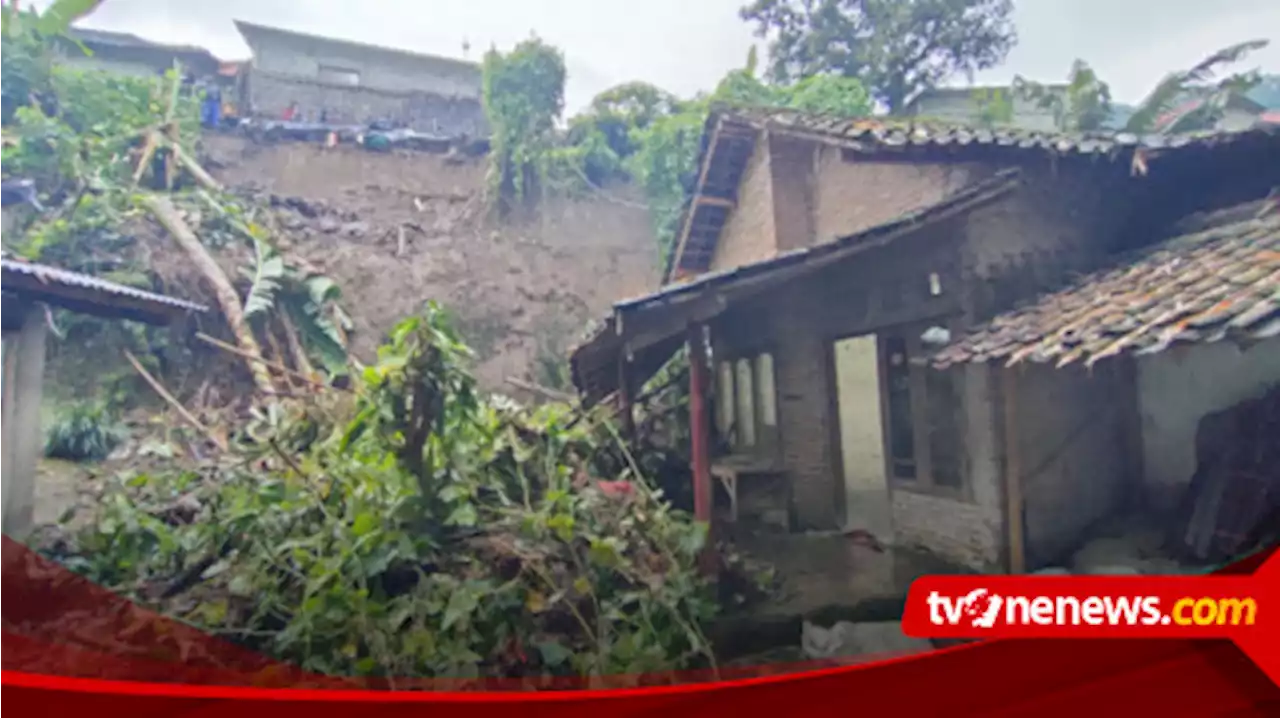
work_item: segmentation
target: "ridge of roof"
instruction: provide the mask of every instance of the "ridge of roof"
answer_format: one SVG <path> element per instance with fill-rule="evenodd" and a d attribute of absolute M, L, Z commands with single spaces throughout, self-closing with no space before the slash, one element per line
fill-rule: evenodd
<path fill-rule="evenodd" d="M 218 59 L 211 51 L 201 46 L 185 44 L 171 44 L 154 41 L 131 33 L 80 27 L 73 27 L 68 29 L 68 36 L 80 42 L 107 44 L 123 47 L 131 47 L 163 50 L 167 51 L 204 54 L 213 59 Z"/>
<path fill-rule="evenodd" d="M 480 63 L 446 56 L 418 52 L 407 49 L 376 44 L 362 41 L 339 38 L 255 23 L 233 18 L 233 23 L 247 42 L 250 34 L 257 33 L 282 35 L 307 40 L 320 42 L 409 57 L 418 60 L 424 60 L 454 65 L 458 67 L 480 72 Z"/>
<path fill-rule="evenodd" d="M 993 145 L 1025 150 L 1041 149 L 1060 153 L 1103 154 L 1122 149 L 1163 150 L 1233 138 L 1268 131 L 1264 128 L 1216 129 L 1166 135 L 1153 133 L 1141 134 L 1108 130 L 1080 132 L 1047 132 L 1014 127 L 979 128 L 963 124 L 909 117 L 874 116 L 856 117 L 806 112 L 785 108 L 755 107 L 732 107 L 721 105 L 711 107 L 710 117 L 754 128 L 797 132 L 810 135 L 816 140 L 824 139 L 860 142 L 875 147 L 970 145 Z"/>

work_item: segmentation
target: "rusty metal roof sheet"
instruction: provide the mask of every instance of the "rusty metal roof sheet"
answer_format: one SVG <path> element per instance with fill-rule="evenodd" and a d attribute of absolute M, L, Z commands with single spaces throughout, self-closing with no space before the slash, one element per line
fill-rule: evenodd
<path fill-rule="evenodd" d="M 959 363 L 1000 361 L 1009 366 L 1026 361 L 1063 365 L 1082 360 L 1087 366 L 1107 357 L 1124 353 L 1151 354 L 1180 343 L 1210 342 L 1228 338 L 1251 340 L 1280 336 L 1280 212 L 1270 200 L 1250 214 L 1165 241 L 1101 271 L 1080 278 L 1066 288 L 997 317 L 932 356 L 933 366 L 941 368 Z"/>
<path fill-rule="evenodd" d="M 74 272 L 6 257 L 2 259 L 3 292 L 21 295 L 26 294 L 35 299 L 72 308 L 87 311 L 90 305 L 100 305 L 104 311 L 91 313 L 131 315 L 143 320 L 160 321 L 162 317 L 184 312 L 206 312 L 205 306 L 183 300 L 145 291 Z"/>

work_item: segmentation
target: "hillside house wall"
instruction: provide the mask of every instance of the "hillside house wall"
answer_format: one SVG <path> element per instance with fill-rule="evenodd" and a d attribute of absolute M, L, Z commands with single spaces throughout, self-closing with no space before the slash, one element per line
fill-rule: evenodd
<path fill-rule="evenodd" d="M 1245 349 L 1228 342 L 1174 348 L 1157 355 L 1142 358 L 1136 363 L 1142 428 L 1144 494 L 1148 507 L 1156 511 L 1167 511 L 1176 507 L 1185 494 L 1197 467 L 1196 445 L 1199 422 L 1204 417 L 1261 395 L 1270 387 L 1280 384 L 1280 339 L 1270 339 Z"/>
<path fill-rule="evenodd" d="M 955 295 L 929 296 L 927 275 L 920 275 L 920 266 L 934 266 L 947 275 L 942 282 L 955 285 L 956 262 L 947 235 L 955 233 L 955 226 L 943 223 L 936 231 L 926 232 L 883 249 L 851 258 L 736 306 L 712 325 L 713 351 L 717 357 L 746 355 L 767 350 L 773 353 L 779 432 L 779 456 L 790 488 L 793 525 L 801 529 L 827 530 L 837 528 L 843 520 L 843 487 L 834 433 L 836 429 L 831 354 L 834 339 L 875 332 L 878 328 L 947 318 L 960 310 Z"/>
<path fill-rule="evenodd" d="M 399 93 L 364 87 L 339 86 L 318 81 L 275 75 L 253 68 L 248 73 L 247 90 L 250 105 L 257 115 L 277 118 L 294 101 L 313 121 L 321 110 L 326 111 L 328 122 L 360 124 L 376 119 L 386 119 L 403 123 L 416 130 L 450 136 L 463 135 L 474 137 L 486 136 L 488 127 L 480 101 L 469 98 L 449 97 L 421 92 Z"/>
<path fill-rule="evenodd" d="M 990 175 L 997 168 L 973 163 L 911 162 L 870 157 L 831 146 L 822 146 L 816 149 L 814 203 L 814 243 L 829 242 L 893 220 L 904 214 L 937 203 L 950 194 Z"/>
<path fill-rule="evenodd" d="M 420 131 L 478 136 L 488 133 L 480 101 L 481 75 L 478 64 L 332 40 L 250 26 L 240 27 L 253 53 L 248 92 L 251 106 L 256 113 L 276 116 L 295 100 L 306 114 L 326 110 L 333 121 L 361 123 L 376 119 L 397 119 Z"/>
<path fill-rule="evenodd" d="M 720 233 L 710 270 L 716 271 L 767 259 L 782 252 L 832 241 L 892 220 L 909 212 L 929 206 L 971 183 L 991 175 L 995 168 L 977 163 L 919 163 L 868 157 L 806 140 L 775 136 L 762 136 L 750 158 L 739 185 L 737 203 Z"/>
<path fill-rule="evenodd" d="M 1118 243 L 1119 217 L 1107 200 L 1110 179 L 1083 170 L 1031 166 L 1024 169 L 1025 185 L 1012 195 L 878 249 L 865 252 L 731 309 L 711 330 L 718 357 L 772 351 L 780 426 L 779 455 L 789 486 L 794 528 L 831 529 L 842 525 L 844 510 L 831 342 L 842 337 L 897 331 L 915 337 L 927 326 L 941 325 L 957 332 L 1095 262 Z M 1014 406 L 1019 418 L 1018 448 L 1022 463 L 1028 561 L 1041 564 L 1059 558 L 1088 526 L 1122 506 L 1130 498 L 1134 467 L 1126 461 L 1125 442 L 1133 441 L 1134 391 L 1118 364 L 1091 373 L 1034 368 L 1016 378 Z M 889 479 L 894 542 L 919 547 L 976 570 L 998 568 L 1006 557 L 1003 378 L 988 366 L 955 367 L 964 472 L 962 491 L 947 492 Z M 781 180 L 785 170 L 804 177 L 794 146 L 777 145 L 771 152 L 775 237 L 787 236 L 786 222 L 804 227 L 805 213 L 791 211 L 812 197 L 816 241 L 849 234 L 938 199 L 991 169 L 961 165 L 915 166 L 882 162 L 831 162 L 832 153 L 812 164 L 814 181 L 807 193 Z M 736 224 L 732 215 L 720 242 L 745 247 L 743 226 L 756 227 L 755 246 L 768 246 L 760 237 L 768 218 Z M 877 195 L 845 191 L 846 202 L 823 178 L 873 188 Z M 881 184 L 896 182 L 916 193 L 911 197 L 881 196 Z M 759 159 L 742 190 L 742 197 L 759 196 Z M 941 296 L 930 296 L 929 274 L 938 276 Z"/>
<path fill-rule="evenodd" d="M 734 267 L 766 259 L 777 253 L 777 240 L 774 209 L 774 179 L 770 153 L 758 144 L 747 163 L 738 187 L 736 203 L 723 228 L 711 262 L 711 271 Z"/>

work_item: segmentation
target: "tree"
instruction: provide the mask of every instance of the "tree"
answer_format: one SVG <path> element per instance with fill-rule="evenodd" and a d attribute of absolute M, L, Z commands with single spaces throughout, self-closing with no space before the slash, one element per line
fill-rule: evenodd
<path fill-rule="evenodd" d="M 545 168 L 539 163 L 553 143 L 556 123 L 563 112 L 566 71 L 563 53 L 535 37 L 530 37 L 505 54 L 491 49 L 485 56 L 482 69 L 482 99 L 486 115 L 491 127 L 491 189 L 502 199 L 524 199 L 533 196 L 537 181 Z"/>
<path fill-rule="evenodd" d="M 1008 93 L 999 88 L 980 88 L 973 91 L 971 96 L 975 106 L 977 123 L 984 128 L 992 128 L 1007 125 L 1012 123 L 1014 113 L 1012 103 Z"/>
<path fill-rule="evenodd" d="M 1073 132 L 1101 130 L 1113 113 L 1109 86 L 1101 81 L 1089 65 L 1078 58 L 1073 64 L 1065 90 L 1060 91 L 1025 79 L 1021 76 L 1014 76 L 1013 89 L 1016 94 L 1053 113 L 1055 124 L 1059 130 Z"/>
<path fill-rule="evenodd" d="M 1227 104 L 1232 98 L 1246 94 L 1261 81 L 1261 76 L 1256 69 L 1241 73 L 1235 73 L 1215 82 L 1214 77 L 1219 67 L 1239 62 L 1250 52 L 1264 48 L 1269 44 L 1269 40 L 1259 39 L 1239 43 L 1217 51 L 1188 70 L 1170 73 L 1144 99 L 1126 125 L 1125 130 L 1131 132 L 1153 132 L 1172 133 L 1211 128 L 1221 117 Z"/>
<path fill-rule="evenodd" d="M 755 0 L 739 12 L 743 19 L 756 25 L 757 35 L 770 39 L 770 78 L 779 84 L 815 75 L 831 74 L 858 79 L 890 113 L 899 113 L 918 93 L 936 86 L 949 76 L 993 67 L 1003 60 L 1016 41 L 1011 0 Z"/>
<path fill-rule="evenodd" d="M 1232 74 L 1215 82 L 1216 71 L 1221 67 L 1239 62 L 1250 52 L 1267 46 L 1268 40 L 1251 40 L 1219 50 L 1188 70 L 1169 73 L 1132 112 L 1120 129 L 1132 133 L 1175 133 L 1212 128 L 1221 117 L 1226 106 L 1232 98 L 1247 95 L 1262 79 L 1256 70 Z M 1065 131 L 1088 131 L 1104 129 L 1113 112 L 1109 88 L 1083 60 L 1075 60 L 1064 92 L 1018 77 L 1014 81 L 1014 90 L 1017 95 L 1053 111 L 1058 129 Z"/>

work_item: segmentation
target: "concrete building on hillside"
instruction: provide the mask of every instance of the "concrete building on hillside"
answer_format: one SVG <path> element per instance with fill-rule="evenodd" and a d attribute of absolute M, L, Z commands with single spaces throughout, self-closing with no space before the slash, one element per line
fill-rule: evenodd
<path fill-rule="evenodd" d="M 148 76 L 166 73 L 177 62 L 194 77 L 213 77 L 217 75 L 221 63 L 212 53 L 200 47 L 181 45 L 168 45 L 147 40 L 131 34 L 73 27 L 67 35 L 89 50 L 89 55 L 72 43 L 66 43 L 60 58 L 61 62 L 67 65 L 137 76 Z"/>
<path fill-rule="evenodd" d="M 1012 93 L 1010 87 L 985 87 L 981 88 L 936 88 L 922 93 L 909 104 L 904 115 L 963 124 L 975 124 L 979 115 L 979 104 L 975 93 L 998 91 L 1008 96 L 1012 105 L 1012 125 L 1020 129 L 1035 131 L 1051 132 L 1056 130 L 1055 118 L 1051 111 Z M 1066 85 L 1055 85 L 1048 88 L 1056 92 L 1065 92 Z"/>
<path fill-rule="evenodd" d="M 1095 525 L 1136 512 L 1159 517 L 1189 503 L 1203 508 L 1193 529 L 1199 558 L 1238 549 L 1280 487 L 1275 468 L 1207 470 L 1213 451 L 1198 452 L 1202 420 L 1280 385 L 1280 212 L 1272 189 L 1280 186 L 1280 127 L 1173 137 L 1059 136 L 1013 130 L 981 131 L 876 119 L 835 120 L 783 111 L 713 111 L 665 289 L 616 305 L 600 330 L 573 354 L 574 379 L 588 404 L 614 397 L 622 404 L 682 346 L 690 353 L 690 403 L 697 516 L 711 522 L 715 503 L 727 504 L 727 522 L 777 523 L 784 531 L 866 531 L 888 546 L 921 549 L 968 569 L 1022 571 L 1054 566 L 1076 554 Z"/>
<path fill-rule="evenodd" d="M 488 134 L 481 102 L 481 69 L 477 63 L 289 31 L 238 21 L 235 25 L 251 49 L 253 58 L 246 69 L 246 100 L 254 115 L 277 118 L 294 102 L 306 120 L 315 121 L 323 111 L 329 122 L 359 124 L 377 120 L 398 121 L 417 131 L 452 136 L 482 137 Z"/>

